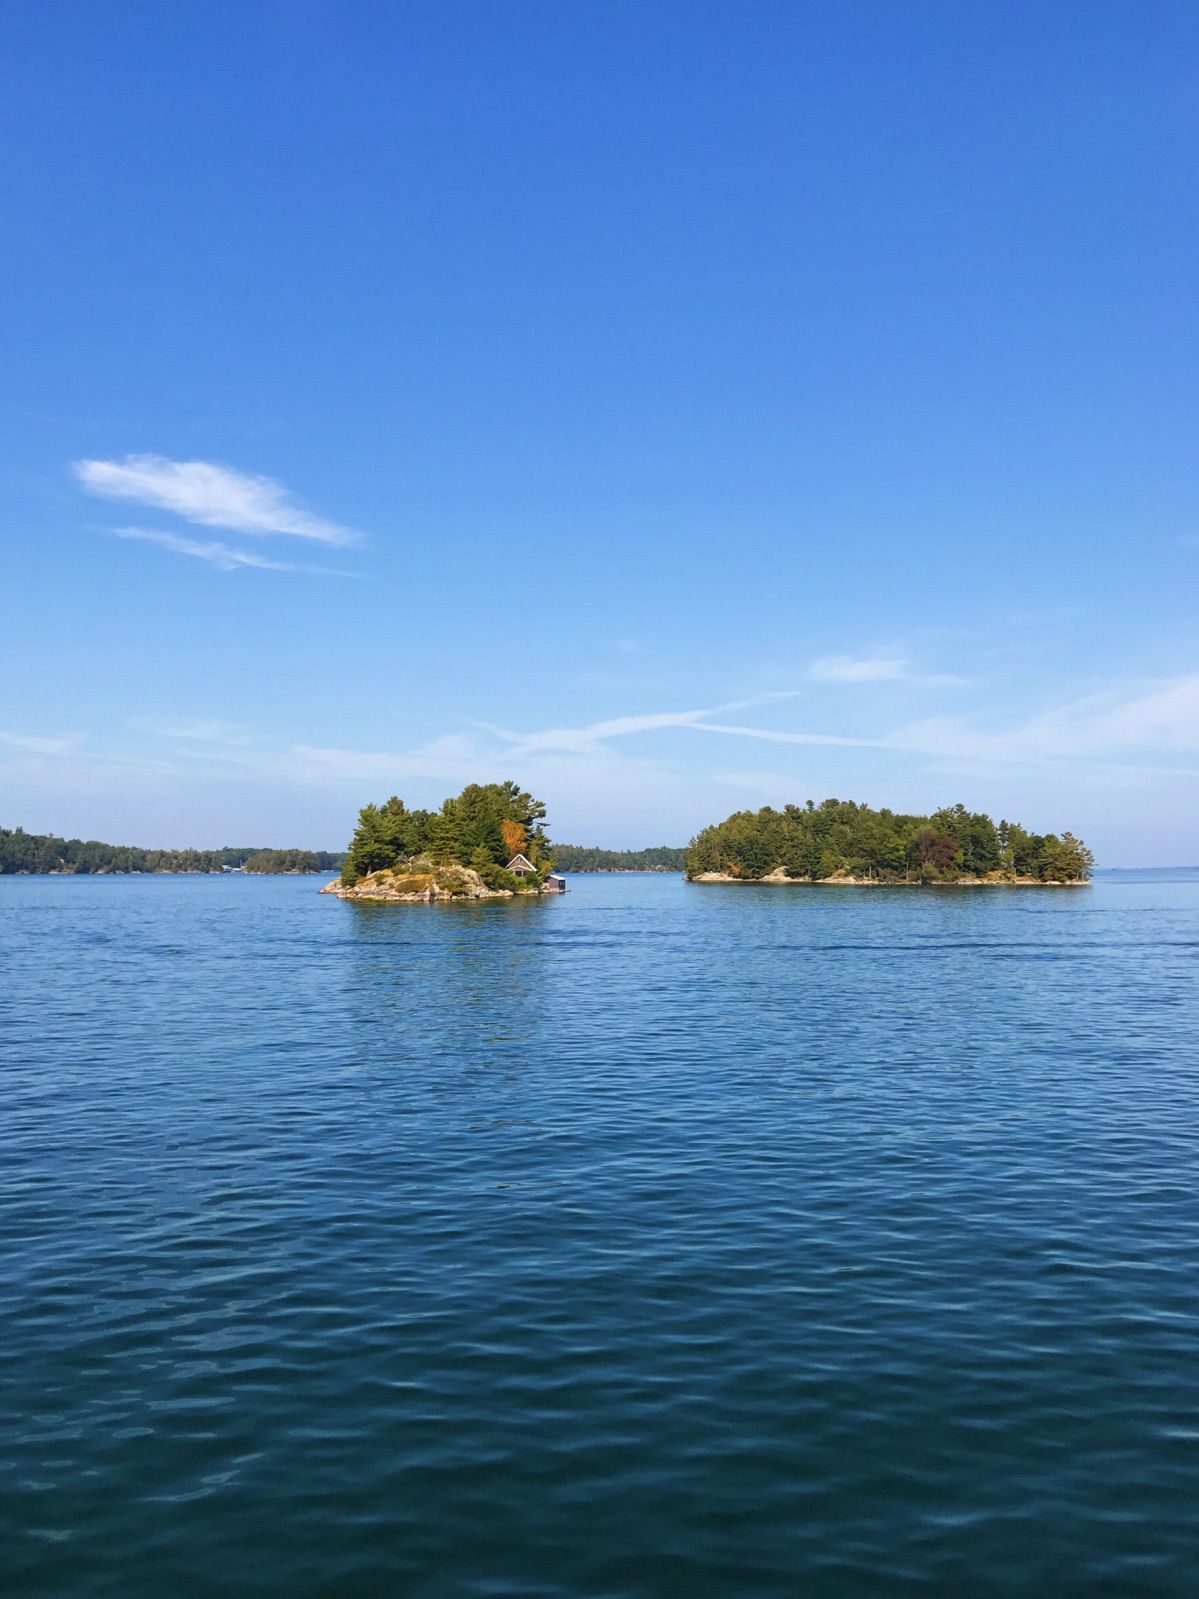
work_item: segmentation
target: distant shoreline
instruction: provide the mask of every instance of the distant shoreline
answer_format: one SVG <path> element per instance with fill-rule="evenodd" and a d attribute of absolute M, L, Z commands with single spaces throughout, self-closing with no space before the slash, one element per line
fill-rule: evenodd
<path fill-rule="evenodd" d="M 0 876 L 103 875 L 216 875 L 226 872 L 244 872 L 248 875 L 307 875 L 339 870 L 346 860 L 343 852 L 260 846 L 225 846 L 209 849 L 191 848 L 167 849 L 28 833 L 22 828 L 0 828 Z"/>
<path fill-rule="evenodd" d="M 335 868 L 285 869 L 276 871 L 254 870 L 238 867 L 234 868 L 160 869 L 127 869 L 100 868 L 93 870 L 63 868 L 40 871 L 23 870 L 0 873 L 0 877 L 111 877 L 154 876 L 198 876 L 227 877 L 237 875 L 256 877 L 271 877 L 288 875 L 303 876 L 327 876 Z"/>
<path fill-rule="evenodd" d="M 575 867 L 570 869 L 570 875 L 685 875 L 683 867 L 669 867 L 651 866 L 649 867 Z"/>

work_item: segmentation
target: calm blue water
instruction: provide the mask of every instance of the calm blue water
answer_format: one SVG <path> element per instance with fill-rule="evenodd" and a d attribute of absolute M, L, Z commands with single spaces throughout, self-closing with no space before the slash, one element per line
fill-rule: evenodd
<path fill-rule="evenodd" d="M 359 907 L 320 897 L 311 878 L 0 879 L 0 1592 L 63 1596 L 617 1596 L 1194 1595 L 1199 1576 L 1199 876 L 1104 876 L 1091 891 L 897 891 L 692 887 L 673 877 L 575 877 L 562 900 L 476 907 Z"/>

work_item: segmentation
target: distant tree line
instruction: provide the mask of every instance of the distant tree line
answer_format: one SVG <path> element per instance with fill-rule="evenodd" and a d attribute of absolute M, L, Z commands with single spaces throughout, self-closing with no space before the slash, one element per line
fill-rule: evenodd
<path fill-rule="evenodd" d="M 344 852 L 335 853 L 323 851 L 263 849 L 255 851 L 247 857 L 243 864 L 246 872 L 252 874 L 318 873 L 341 869 L 346 857 Z"/>
<path fill-rule="evenodd" d="M 326 852 L 227 847 L 215 850 L 149 850 L 138 847 L 26 833 L 22 828 L 0 830 L 0 874 L 95 873 L 206 873 L 241 867 L 254 872 L 276 872 L 300 870 L 331 871 L 339 868 L 345 856 Z"/>
<path fill-rule="evenodd" d="M 820 880 L 840 876 L 860 876 L 887 882 L 946 882 L 965 878 L 1027 878 L 1055 883 L 1086 880 L 1094 863 L 1090 850 L 1070 833 L 1038 835 L 1007 819 L 996 823 L 986 814 L 967 811 L 961 804 L 921 817 L 829 798 L 821 803 L 738 812 L 697 834 L 685 853 L 688 876 L 714 872 L 755 880 L 779 870 L 792 879 Z"/>
<path fill-rule="evenodd" d="M 574 845 L 553 844 L 553 853 L 557 867 L 564 871 L 580 872 L 635 871 L 682 872 L 685 866 L 685 849 L 666 846 L 654 847 L 638 850 L 612 850 Z"/>
<path fill-rule="evenodd" d="M 486 785 L 468 784 L 458 796 L 446 799 L 439 810 L 410 809 L 395 795 L 381 805 L 369 803 L 360 812 L 341 875 L 343 883 L 351 885 L 373 872 L 395 868 L 424 856 L 437 865 L 455 864 L 474 868 L 490 888 L 520 888 L 520 880 L 505 869 L 516 854 L 523 854 L 535 869 L 535 885 L 544 880 L 554 863 L 544 825 L 546 806 L 510 780 Z"/>

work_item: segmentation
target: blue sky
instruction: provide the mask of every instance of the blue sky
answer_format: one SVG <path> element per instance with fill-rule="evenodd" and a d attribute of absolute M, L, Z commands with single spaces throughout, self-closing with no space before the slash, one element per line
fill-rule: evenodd
<path fill-rule="evenodd" d="M 427 805 L 469 780 L 514 775 L 546 799 L 556 837 L 618 846 L 678 841 L 734 808 L 835 795 L 911 810 L 955 801 L 1085 836 L 1109 865 L 1199 861 L 1197 177 L 1199 10 L 1174 4 L 325 4 L 43 4 L 7 8 L 0 74 L 0 420 L 0 517 L 6 581 L 0 644 L 0 823 L 148 844 L 342 846 L 361 802 L 393 792 Z"/>

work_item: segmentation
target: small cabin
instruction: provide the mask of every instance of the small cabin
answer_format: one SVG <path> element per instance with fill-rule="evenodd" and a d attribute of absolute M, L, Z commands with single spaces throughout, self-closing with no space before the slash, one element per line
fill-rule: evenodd
<path fill-rule="evenodd" d="M 535 866 L 522 854 L 518 854 L 508 863 L 507 870 L 521 879 L 537 875 Z M 562 893 L 566 891 L 566 882 L 564 877 L 557 873 L 550 873 L 541 884 L 541 893 Z"/>

